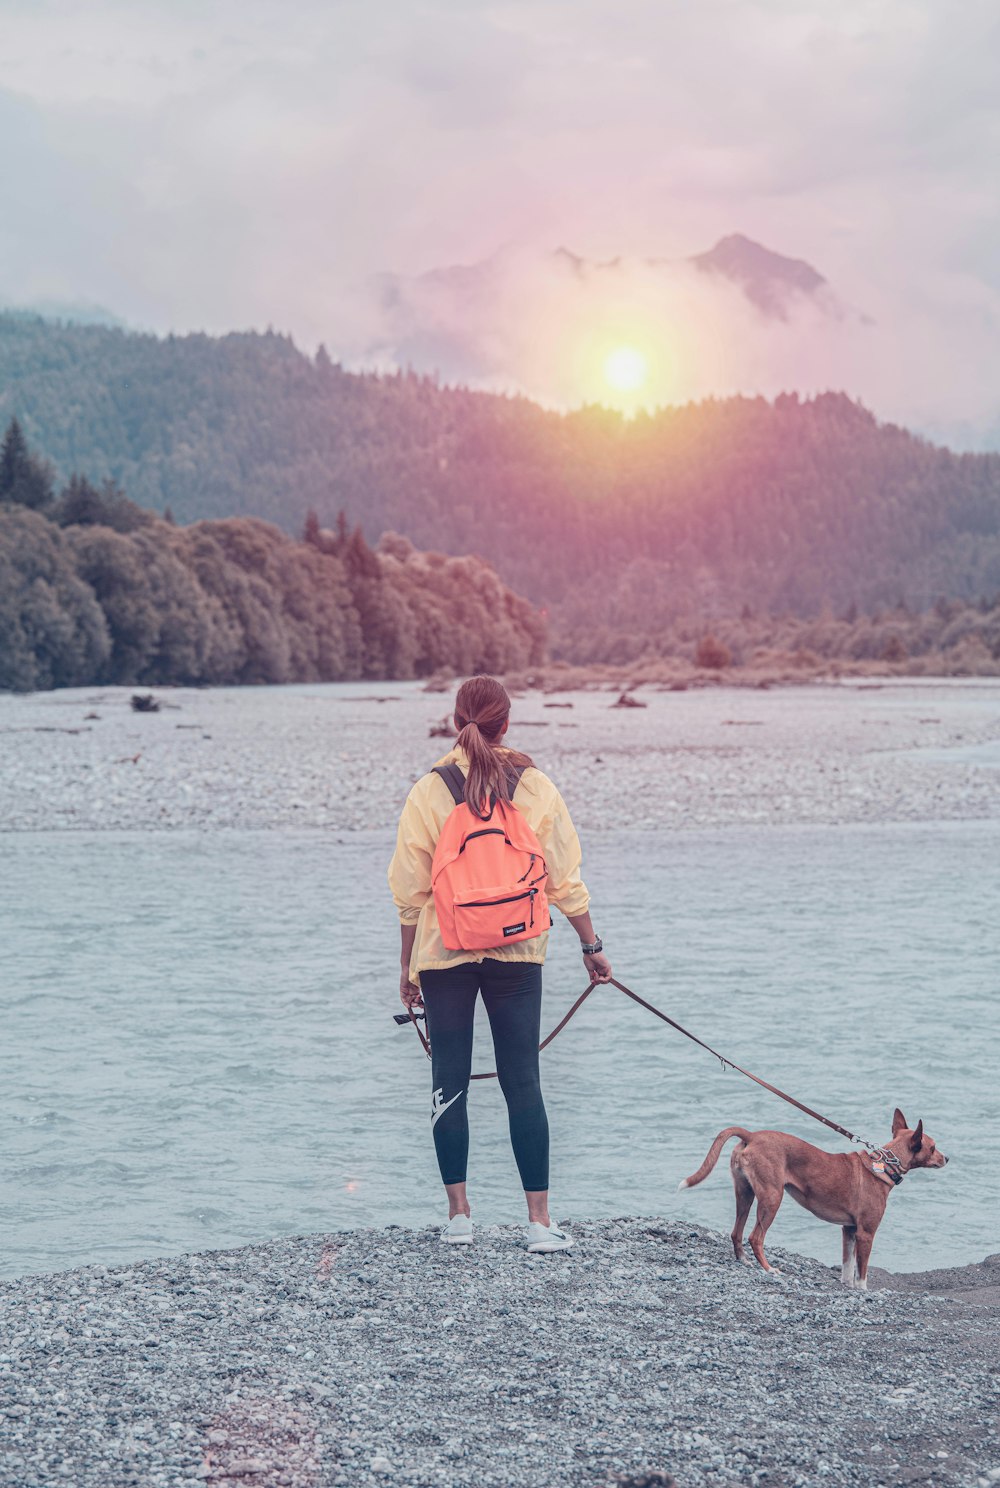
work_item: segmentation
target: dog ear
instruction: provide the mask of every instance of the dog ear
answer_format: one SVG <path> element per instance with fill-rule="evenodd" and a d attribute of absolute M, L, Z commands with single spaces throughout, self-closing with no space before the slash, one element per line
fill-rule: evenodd
<path fill-rule="evenodd" d="M 919 1151 L 923 1140 L 923 1133 L 922 1120 L 920 1120 L 912 1134 L 909 1145 L 914 1154 Z"/>
<path fill-rule="evenodd" d="M 894 1138 L 900 1130 L 907 1129 L 908 1124 L 905 1117 L 898 1107 L 894 1111 L 892 1126 L 892 1134 Z"/>

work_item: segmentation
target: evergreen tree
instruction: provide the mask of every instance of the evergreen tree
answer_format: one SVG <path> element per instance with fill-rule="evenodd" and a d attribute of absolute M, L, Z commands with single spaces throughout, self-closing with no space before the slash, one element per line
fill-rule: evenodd
<path fill-rule="evenodd" d="M 50 467 L 30 452 L 19 422 L 16 417 L 11 419 L 0 449 L 0 502 L 22 505 L 34 510 L 45 510 L 53 501 L 53 477 Z"/>
<path fill-rule="evenodd" d="M 62 527 L 103 525 L 121 533 L 130 533 L 147 524 L 153 519 L 151 515 L 126 497 L 123 491 L 110 480 L 105 480 L 99 490 L 85 477 L 74 474 L 50 514 Z"/>

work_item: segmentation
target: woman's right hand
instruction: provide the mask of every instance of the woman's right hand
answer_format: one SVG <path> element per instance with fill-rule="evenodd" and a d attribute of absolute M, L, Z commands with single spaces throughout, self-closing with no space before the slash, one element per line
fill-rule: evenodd
<path fill-rule="evenodd" d="M 401 973 L 400 984 L 400 997 L 404 1007 L 418 1011 L 424 1009 L 419 985 L 410 981 L 408 969 L 403 969 Z"/>

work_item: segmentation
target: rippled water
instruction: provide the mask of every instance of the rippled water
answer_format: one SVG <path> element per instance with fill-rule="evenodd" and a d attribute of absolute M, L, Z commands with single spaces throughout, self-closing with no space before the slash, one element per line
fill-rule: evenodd
<path fill-rule="evenodd" d="M 428 1127 L 429 1071 L 411 1029 L 396 1029 L 397 931 L 383 880 L 391 835 L 282 831 L 201 833 L 25 832 L 4 838 L 0 877 L 5 932 L 0 954 L 4 1010 L 0 1097 L 3 1121 L 4 1275 L 229 1245 L 269 1236 L 393 1222 L 421 1225 L 439 1217 L 439 1191 Z M 862 1133 L 886 1140 L 893 1105 L 923 1121 L 953 1161 L 945 1172 L 913 1175 L 891 1199 L 874 1259 L 901 1270 L 974 1260 L 995 1249 L 1000 1117 L 998 1015 L 1000 823 L 970 823 L 589 834 L 587 875 L 617 975 L 737 1060 Z M 714 1061 L 613 991 L 599 992 L 543 1058 L 553 1137 L 555 1209 L 560 1218 L 658 1212 L 729 1231 L 733 1198 L 725 1161 L 700 1190 L 675 1193 L 722 1125 L 778 1126 L 837 1149 L 837 1139 Z M 498 1089 L 473 1086 L 472 1190 L 483 1222 L 517 1220 L 521 1208 Z M 584 986 L 572 932 L 557 926 L 546 976 L 546 1029 Z M 839 1233 L 785 1202 L 773 1238 L 832 1262 L 839 1259 Z M 485 1019 L 477 1037 L 477 1068 L 493 1067 Z"/>

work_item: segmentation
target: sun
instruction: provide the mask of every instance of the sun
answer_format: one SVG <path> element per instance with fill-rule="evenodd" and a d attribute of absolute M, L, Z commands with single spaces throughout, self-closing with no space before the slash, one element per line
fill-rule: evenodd
<path fill-rule="evenodd" d="M 606 357 L 603 364 L 603 373 L 606 384 L 617 394 L 633 394 L 639 392 L 646 383 L 649 369 L 646 358 L 641 351 L 630 345 L 621 345 L 612 350 Z"/>

